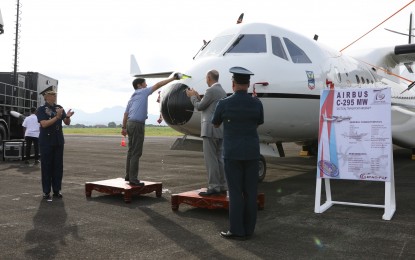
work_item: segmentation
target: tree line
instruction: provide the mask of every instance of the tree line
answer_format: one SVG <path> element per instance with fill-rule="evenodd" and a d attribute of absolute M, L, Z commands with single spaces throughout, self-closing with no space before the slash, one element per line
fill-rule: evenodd
<path fill-rule="evenodd" d="M 118 125 L 114 122 L 109 122 L 107 125 L 103 124 L 89 125 L 81 124 L 65 125 L 62 127 L 67 128 L 121 128 L 122 126 L 122 124 L 118 124 Z M 160 127 L 166 127 L 168 126 L 162 125 L 145 124 L 147 125 L 145 126 Z"/>

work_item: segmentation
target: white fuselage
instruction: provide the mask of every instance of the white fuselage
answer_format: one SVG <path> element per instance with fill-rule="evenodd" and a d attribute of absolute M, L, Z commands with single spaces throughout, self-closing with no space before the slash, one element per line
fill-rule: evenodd
<path fill-rule="evenodd" d="M 319 103 L 320 91 L 331 87 L 338 88 L 382 88 L 388 85 L 392 90 L 392 134 L 395 144 L 410 148 L 415 147 L 415 93 L 413 89 L 400 94 L 406 87 L 409 82 L 401 83 L 400 79 L 384 72 L 399 72 L 399 66 L 391 67 L 388 60 L 379 58 L 391 53 L 394 48 L 374 51 L 361 59 L 355 59 L 321 45 L 317 42 L 285 29 L 267 24 L 246 24 L 235 26 L 221 33 L 199 53 L 192 66 L 183 72 L 192 77 L 180 80 L 180 84 L 193 88 L 203 95 L 207 87 L 205 80 L 206 72 L 212 69 L 219 71 L 220 77 L 219 81 L 228 94 L 232 94 L 231 75 L 229 68 L 236 66 L 243 67 L 253 72 L 248 92 L 255 92 L 263 104 L 265 121 L 258 129 L 261 141 L 265 143 L 288 142 L 309 143 L 317 140 L 319 124 Z M 200 136 L 200 114 L 195 110 L 189 119 L 178 124 L 168 124 L 173 128 L 185 134 Z M 249 36 L 254 35 L 265 39 L 265 50 L 255 46 L 258 41 L 249 42 Z M 247 45 L 247 50 L 241 48 L 242 51 L 232 51 L 232 45 L 241 35 L 245 35 L 238 44 Z M 169 92 L 168 87 L 162 92 L 161 99 L 168 98 Z"/>

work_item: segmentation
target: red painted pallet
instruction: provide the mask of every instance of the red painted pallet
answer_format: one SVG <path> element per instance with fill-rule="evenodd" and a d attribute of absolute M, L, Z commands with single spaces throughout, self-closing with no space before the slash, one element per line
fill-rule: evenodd
<path fill-rule="evenodd" d="M 171 206 L 173 211 L 177 211 L 179 208 L 179 204 L 184 203 L 196 207 L 200 208 L 217 209 L 219 208 L 228 209 L 229 203 L 228 197 L 224 194 L 212 196 L 201 196 L 197 194 L 202 191 L 206 191 L 206 188 L 202 188 L 204 189 L 190 191 L 177 194 L 172 194 L 171 201 Z M 264 209 L 264 202 L 265 198 L 263 193 L 258 193 L 257 199 L 258 207 L 260 210 Z"/>
<path fill-rule="evenodd" d="M 115 179 L 111 179 L 93 182 L 89 182 L 85 183 L 85 191 L 86 197 L 91 197 L 92 190 L 95 190 L 104 193 L 112 195 L 117 194 L 124 194 L 124 201 L 130 204 L 132 195 L 139 195 L 154 192 L 156 193 L 156 197 L 161 197 L 162 193 L 162 182 L 156 182 L 142 181 L 145 185 L 142 187 L 131 185 L 126 181 L 122 178 L 117 178 Z"/>

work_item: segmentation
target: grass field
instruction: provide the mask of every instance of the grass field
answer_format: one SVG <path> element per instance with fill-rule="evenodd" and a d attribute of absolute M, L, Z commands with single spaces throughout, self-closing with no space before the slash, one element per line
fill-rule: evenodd
<path fill-rule="evenodd" d="M 121 128 L 70 128 L 64 127 L 63 130 L 64 134 L 83 135 L 121 135 Z M 146 126 L 145 131 L 145 135 L 148 136 L 180 136 L 184 134 L 182 134 L 169 127 L 162 127 Z"/>

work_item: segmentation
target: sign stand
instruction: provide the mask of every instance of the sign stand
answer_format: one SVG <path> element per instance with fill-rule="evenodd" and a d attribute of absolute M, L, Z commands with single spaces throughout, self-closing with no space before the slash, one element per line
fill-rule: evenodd
<path fill-rule="evenodd" d="M 324 178 L 325 189 L 326 197 L 326 202 L 321 205 L 321 197 L 322 179 L 317 176 L 316 187 L 315 206 L 314 213 L 322 213 L 328 209 L 332 206 L 336 204 L 345 205 L 356 206 L 371 207 L 380 208 L 384 208 L 384 213 L 382 217 L 383 220 L 391 220 L 394 214 L 396 209 L 395 190 L 394 173 L 393 156 L 391 156 L 391 163 L 390 161 L 391 170 L 390 181 L 385 182 L 385 196 L 384 205 L 376 204 L 367 204 L 348 202 L 340 201 L 336 201 L 332 200 L 330 182 L 330 178 Z"/>

